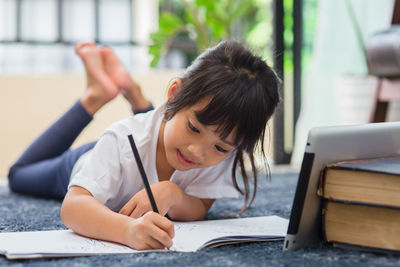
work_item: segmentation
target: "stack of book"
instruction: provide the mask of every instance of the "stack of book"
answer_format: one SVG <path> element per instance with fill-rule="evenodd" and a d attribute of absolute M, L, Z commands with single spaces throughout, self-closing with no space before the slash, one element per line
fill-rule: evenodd
<path fill-rule="evenodd" d="M 326 241 L 331 242 L 338 246 L 388 252 L 400 252 L 400 156 L 342 162 L 329 165 L 323 170 L 317 194 L 323 198 L 322 221 L 323 234 Z"/>

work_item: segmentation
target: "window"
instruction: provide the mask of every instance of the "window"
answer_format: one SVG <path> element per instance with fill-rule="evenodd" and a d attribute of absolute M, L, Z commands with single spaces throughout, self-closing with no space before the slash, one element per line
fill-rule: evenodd
<path fill-rule="evenodd" d="M 92 40 L 98 43 L 112 46 L 127 68 L 131 70 L 147 68 L 150 60 L 147 52 L 149 33 L 157 28 L 158 4 L 157 0 L 40 0 L 0 0 L 0 72 L 5 73 L 49 73 L 81 71 L 82 67 L 79 58 L 74 55 L 73 47 L 76 42 Z"/>

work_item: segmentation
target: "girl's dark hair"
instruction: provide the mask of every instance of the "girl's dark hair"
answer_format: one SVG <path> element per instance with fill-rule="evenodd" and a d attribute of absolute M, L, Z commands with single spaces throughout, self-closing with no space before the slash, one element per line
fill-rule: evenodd
<path fill-rule="evenodd" d="M 209 104 L 195 115 L 201 124 L 218 126 L 217 132 L 223 140 L 234 130 L 236 133 L 234 141 L 237 148 L 232 170 L 232 179 L 236 188 L 245 198 L 244 206 L 238 213 L 242 213 L 249 208 L 255 198 L 257 185 L 257 172 L 253 154 L 259 142 L 265 165 L 264 140 L 266 124 L 274 112 L 276 107 L 280 100 L 279 91 L 280 80 L 272 69 L 259 57 L 252 54 L 253 53 L 237 41 L 223 41 L 216 46 L 208 49 L 200 55 L 196 59 L 181 76 L 182 85 L 172 100 L 167 103 L 165 119 L 169 120 L 181 109 L 195 104 L 205 97 L 211 97 Z M 245 169 L 244 157 L 245 153 L 249 157 L 254 177 L 254 190 L 250 201 L 250 195 L 249 178 Z M 237 184 L 236 170 L 239 165 L 243 181 L 244 191 Z"/>

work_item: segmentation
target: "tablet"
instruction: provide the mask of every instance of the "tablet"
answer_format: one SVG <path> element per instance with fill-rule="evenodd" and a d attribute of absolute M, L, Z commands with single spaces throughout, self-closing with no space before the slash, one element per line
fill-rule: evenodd
<path fill-rule="evenodd" d="M 284 250 L 293 250 L 301 248 L 320 245 L 322 243 L 321 214 L 321 199 L 317 195 L 317 191 L 319 183 L 320 173 L 323 168 L 326 164 L 345 160 L 362 159 L 396 155 L 400 154 L 400 122 L 384 122 L 359 125 L 335 126 L 314 128 L 310 130 L 300 171 L 296 190 L 291 212 L 287 233 L 283 247 Z"/>

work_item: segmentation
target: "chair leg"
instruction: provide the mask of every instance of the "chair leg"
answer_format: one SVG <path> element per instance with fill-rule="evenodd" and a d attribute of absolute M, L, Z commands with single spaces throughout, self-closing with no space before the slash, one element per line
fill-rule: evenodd
<path fill-rule="evenodd" d="M 386 101 L 381 101 L 379 100 L 380 96 L 380 92 L 382 88 L 382 79 L 379 79 L 376 87 L 373 101 L 369 120 L 371 123 L 378 122 L 382 122 L 386 121 L 386 117 L 389 103 Z"/>
<path fill-rule="evenodd" d="M 377 101 L 373 112 L 372 117 L 370 120 L 372 122 L 384 122 L 386 121 L 386 117 L 389 104 L 390 103 L 386 102 Z"/>

